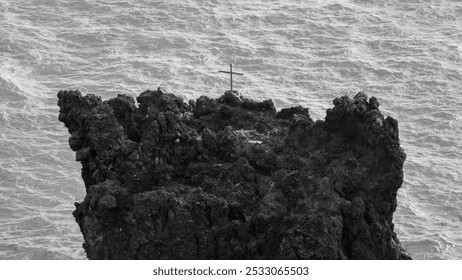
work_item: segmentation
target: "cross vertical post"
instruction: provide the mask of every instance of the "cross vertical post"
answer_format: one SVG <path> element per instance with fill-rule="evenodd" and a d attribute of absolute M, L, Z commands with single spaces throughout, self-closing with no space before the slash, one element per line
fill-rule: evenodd
<path fill-rule="evenodd" d="M 232 68 L 232 64 L 230 64 L 230 79 L 231 93 L 233 90 L 233 79 L 232 81 L 233 75 Z"/>
<path fill-rule="evenodd" d="M 225 73 L 230 74 L 230 81 L 231 93 L 233 90 L 233 74 L 236 75 L 243 75 L 245 74 L 234 72 L 233 72 L 232 68 L 232 64 L 230 64 L 230 69 L 229 73 L 228 71 L 218 71 L 221 73 Z"/>

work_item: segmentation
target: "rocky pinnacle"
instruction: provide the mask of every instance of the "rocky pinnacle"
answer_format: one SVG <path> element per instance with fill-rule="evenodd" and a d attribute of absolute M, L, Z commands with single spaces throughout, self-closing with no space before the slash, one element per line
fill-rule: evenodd
<path fill-rule="evenodd" d="M 157 90 L 143 92 L 136 100 L 126 95 L 120 95 L 107 101 L 93 95 L 82 96 L 79 91 L 62 91 L 58 93 L 59 117 L 70 133 L 69 144 L 82 166 L 82 176 L 86 190 L 85 199 L 77 204 L 73 214 L 84 237 L 84 248 L 89 259 L 409 259 L 394 231 L 393 214 L 397 205 L 397 192 L 403 181 L 403 165 L 406 156 L 400 146 L 397 120 L 390 117 L 385 118 L 380 111 L 378 100 L 361 92 L 353 98 L 345 96 L 335 99 L 324 120 L 312 121 L 307 108 L 297 107 L 287 108 L 277 112 L 271 100 L 259 102 L 242 97 L 235 91 L 228 91 L 217 100 L 204 96 L 188 103 L 172 94 Z"/>

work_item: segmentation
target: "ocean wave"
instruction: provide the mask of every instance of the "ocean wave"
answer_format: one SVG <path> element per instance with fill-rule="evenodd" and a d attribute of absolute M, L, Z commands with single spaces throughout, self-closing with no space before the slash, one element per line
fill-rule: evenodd
<path fill-rule="evenodd" d="M 80 178 L 80 168 L 68 146 L 66 129 L 57 121 L 56 92 L 61 89 L 78 89 L 85 94 L 92 93 L 108 98 L 124 93 L 134 96 L 145 90 L 165 86 L 169 91 L 191 99 L 204 94 L 217 97 L 230 87 L 228 77 L 217 73 L 233 62 L 236 70 L 245 74 L 235 80 L 235 88 L 245 95 L 257 99 L 273 99 L 278 108 L 301 105 L 309 108 L 314 119 L 323 119 L 334 98 L 343 95 L 353 96 L 359 89 L 379 98 L 383 112 L 399 120 L 401 143 L 407 154 L 405 166 L 405 181 L 401 190 L 395 220 L 400 239 L 415 258 L 462 258 L 461 243 L 453 229 L 460 224 L 461 135 L 462 131 L 460 108 L 462 104 L 460 89 L 462 52 L 460 47 L 462 11 L 460 1 L 401 0 L 383 1 L 246 1 L 240 0 L 223 3 L 216 1 L 70 1 L 4 1 L 0 2 L 0 52 L 4 55 L 0 64 L 0 198 L 7 206 L 0 214 L 0 220 L 13 225 L 10 215 L 15 212 L 18 219 L 31 216 L 33 227 L 18 231 L 11 227 L 1 227 L 0 258 L 82 258 L 81 235 L 71 214 L 74 202 L 82 199 L 85 190 Z M 48 228 L 39 227 L 44 220 Z M 40 229 L 37 237 L 33 228 Z"/>

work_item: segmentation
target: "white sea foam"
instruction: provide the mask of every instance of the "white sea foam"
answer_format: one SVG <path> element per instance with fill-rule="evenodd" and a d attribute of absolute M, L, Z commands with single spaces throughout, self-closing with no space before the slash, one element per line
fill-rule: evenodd
<path fill-rule="evenodd" d="M 67 131 L 57 120 L 56 92 L 61 89 L 76 89 L 108 98 L 123 93 L 135 96 L 145 90 L 165 86 L 169 91 L 187 98 L 196 98 L 204 94 L 215 98 L 229 88 L 228 77 L 217 73 L 233 63 L 236 70 L 246 75 L 235 78 L 235 86 L 243 95 L 257 99 L 273 99 L 278 108 L 300 105 L 309 107 L 312 118 L 322 119 L 333 98 L 363 90 L 380 99 L 382 112 L 399 120 L 401 143 L 407 154 L 405 166 L 405 181 L 398 197 L 398 208 L 394 219 L 399 238 L 414 258 L 447 259 L 462 259 L 461 221 L 462 127 L 460 82 L 462 78 L 462 2 L 454 0 L 430 0 L 408 1 L 403 0 L 243 1 L 216 1 L 212 0 L 164 1 L 53 0 L 49 1 L 0 0 L 0 233 L 0 258 L 36 259 L 57 258 L 85 258 L 81 247 L 82 237 L 72 216 L 73 203 L 84 198 L 84 187 L 80 177 L 80 168 L 67 144 Z"/>

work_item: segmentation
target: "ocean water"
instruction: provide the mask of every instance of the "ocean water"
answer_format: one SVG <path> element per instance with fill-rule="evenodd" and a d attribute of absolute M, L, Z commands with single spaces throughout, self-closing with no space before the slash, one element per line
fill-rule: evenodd
<path fill-rule="evenodd" d="M 235 77 L 234 88 L 246 96 L 256 99 L 273 99 L 278 109 L 299 105 L 308 107 L 313 119 L 323 119 L 334 98 L 344 95 L 352 96 L 360 89 L 378 98 L 384 115 L 390 115 L 399 120 L 401 143 L 408 156 L 404 168 L 405 180 L 398 198 L 398 208 L 394 217 L 395 229 L 406 250 L 416 259 L 462 259 L 462 0 L 250 0 L 162 0 L 0 0 L 0 259 L 83 259 L 82 236 L 72 216 L 73 203 L 84 198 L 84 186 L 80 176 L 80 167 L 67 143 L 68 132 L 58 120 L 57 92 L 62 89 L 78 89 L 83 93 L 97 94 L 106 99 L 121 93 L 135 96 L 145 90 L 161 86 L 188 99 L 205 95 L 217 97 L 229 88 L 229 76 L 217 72 L 229 69 L 229 63 L 233 63 L 234 70 L 245 74 Z"/>

